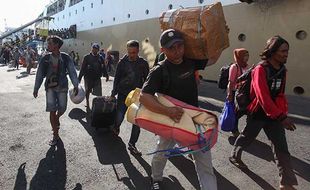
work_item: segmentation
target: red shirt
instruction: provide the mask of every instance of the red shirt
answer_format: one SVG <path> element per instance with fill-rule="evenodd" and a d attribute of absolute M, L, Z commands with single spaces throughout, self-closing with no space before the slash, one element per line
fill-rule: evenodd
<path fill-rule="evenodd" d="M 276 96 L 274 100 L 273 100 L 271 96 L 269 87 L 267 83 L 267 79 L 266 72 L 264 66 L 260 65 L 259 65 L 253 69 L 252 74 L 252 79 L 250 92 L 250 96 L 253 100 L 248 107 L 248 112 L 252 113 L 256 112 L 260 106 L 268 117 L 272 119 L 277 119 L 282 116 L 284 115 L 286 116 L 288 112 L 288 107 L 287 100 L 284 94 L 284 90 L 283 90 Z M 281 88 L 283 88 L 284 89 L 285 85 L 286 74 L 285 72 L 284 80 L 281 81 Z"/>

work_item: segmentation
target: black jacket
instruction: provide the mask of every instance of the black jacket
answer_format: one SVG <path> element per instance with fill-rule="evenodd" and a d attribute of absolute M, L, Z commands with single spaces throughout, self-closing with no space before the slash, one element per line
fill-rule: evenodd
<path fill-rule="evenodd" d="M 137 61 L 129 61 L 128 57 L 126 54 L 119 62 L 117 66 L 116 72 L 114 80 L 113 89 L 111 95 L 114 96 L 117 94 L 119 95 L 126 96 L 130 91 L 135 89 L 136 88 L 142 88 L 143 84 L 145 81 L 149 72 L 149 67 L 148 62 L 144 59 L 140 57 L 138 57 Z"/>

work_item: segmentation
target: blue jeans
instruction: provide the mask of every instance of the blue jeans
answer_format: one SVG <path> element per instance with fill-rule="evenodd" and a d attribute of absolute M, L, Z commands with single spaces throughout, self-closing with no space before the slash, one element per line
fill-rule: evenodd
<path fill-rule="evenodd" d="M 57 91 L 54 89 L 50 88 L 46 90 L 46 110 L 47 112 L 56 111 L 63 113 L 66 111 L 67 105 L 67 91 Z"/>
<path fill-rule="evenodd" d="M 127 110 L 127 107 L 125 103 L 126 96 L 122 95 L 118 95 L 117 102 L 117 108 L 116 115 L 115 128 L 119 130 L 124 118 L 124 116 Z M 132 127 L 131 137 L 130 138 L 129 143 L 135 146 L 135 144 L 138 140 L 140 133 L 140 128 L 136 125 L 133 124 Z"/>

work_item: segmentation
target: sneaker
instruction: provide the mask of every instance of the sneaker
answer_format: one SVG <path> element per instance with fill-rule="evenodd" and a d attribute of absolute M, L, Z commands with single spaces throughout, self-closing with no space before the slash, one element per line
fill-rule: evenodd
<path fill-rule="evenodd" d="M 161 188 L 161 183 L 163 182 L 159 181 L 153 181 L 151 185 L 151 190 L 160 190 Z"/>
<path fill-rule="evenodd" d="M 143 154 L 135 147 L 136 146 L 130 143 L 128 143 L 128 149 L 132 154 L 140 156 Z"/>
<path fill-rule="evenodd" d="M 58 141 L 59 141 L 59 137 L 52 137 L 54 138 L 50 140 L 49 143 L 50 146 L 54 146 L 57 145 Z"/>
<path fill-rule="evenodd" d="M 296 190 L 296 188 L 295 188 L 291 185 L 280 185 L 280 190 Z"/>
<path fill-rule="evenodd" d="M 232 132 L 230 133 L 234 136 L 232 137 L 235 137 L 237 138 L 240 134 L 240 132 L 239 131 L 234 131 L 236 132 Z"/>
<path fill-rule="evenodd" d="M 229 161 L 238 168 L 242 170 L 244 170 L 248 169 L 247 165 L 243 163 L 244 162 L 240 159 L 234 158 L 236 157 L 231 156 L 230 158 L 229 156 Z"/>

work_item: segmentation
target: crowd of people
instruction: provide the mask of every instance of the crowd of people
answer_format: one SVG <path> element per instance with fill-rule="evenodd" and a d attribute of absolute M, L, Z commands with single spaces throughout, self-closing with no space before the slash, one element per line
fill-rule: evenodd
<path fill-rule="evenodd" d="M 49 30 L 48 33 L 50 35 L 56 35 L 64 39 L 67 39 L 76 38 L 76 25 L 73 25 L 68 28 L 54 29 Z"/>
<path fill-rule="evenodd" d="M 289 152 L 285 135 L 285 129 L 293 131 L 297 128 L 288 117 L 287 103 L 284 93 L 287 72 L 285 65 L 288 55 L 289 43 L 279 35 L 268 39 L 266 46 L 261 53 L 261 62 L 251 67 L 248 62 L 250 53 L 244 48 L 234 49 L 234 63 L 230 66 L 226 100 L 233 103 L 238 86 L 237 78 L 252 68 L 250 97 L 253 99 L 247 108 L 247 120 L 246 125 L 242 132 L 239 132 L 237 119 L 231 132 L 236 138 L 229 160 L 235 166 L 241 169 L 247 169 L 247 165 L 241 159 L 242 151 L 255 140 L 262 128 L 272 143 L 276 162 L 279 170 L 280 184 L 279 189 L 284 190 L 291 190 L 298 183 L 291 165 Z M 198 107 L 198 86 L 196 74 L 196 70 L 203 70 L 207 64 L 217 60 L 194 60 L 184 57 L 185 46 L 182 34 L 178 31 L 170 29 L 163 32 L 160 37 L 161 57 L 156 65 L 150 69 L 147 61 L 139 55 L 140 43 L 135 40 L 129 40 L 126 45 L 127 52 L 120 60 L 117 65 L 112 90 L 110 96 L 111 100 L 116 99 L 117 104 L 115 124 L 110 129 L 116 136 L 120 135 L 121 126 L 127 107 L 125 101 L 128 93 L 136 88 L 141 88 L 140 103 L 153 112 L 167 116 L 175 122 L 179 123 L 184 113 L 183 108 L 176 106 L 168 107 L 159 102 L 154 93 L 162 93 L 193 106 Z M 64 42 L 60 36 L 52 35 L 47 38 L 48 53 L 42 56 L 37 70 L 33 94 L 36 99 L 38 91 L 45 77 L 44 87 L 46 91 L 46 111 L 50 113 L 50 122 L 53 132 L 53 136 L 49 142 L 52 147 L 59 142 L 60 117 L 65 113 L 67 106 L 68 74 L 74 87 L 74 94 L 78 94 L 78 86 L 83 78 L 86 95 L 86 106 L 87 114 L 92 109 L 89 100 L 90 94 L 97 96 L 102 96 L 102 86 L 101 77 L 105 77 L 105 82 L 109 81 L 109 63 L 113 57 L 107 52 L 100 48 L 99 43 L 93 43 L 88 54 L 83 57 L 79 74 L 78 75 L 75 66 L 79 61 L 79 54 L 71 50 L 69 55 L 59 51 Z M 212 164 L 211 150 L 194 152 L 193 158 L 201 189 L 217 190 L 217 183 Z M 163 172 L 168 158 L 160 150 L 173 148 L 178 142 L 172 139 L 166 139 L 160 136 L 157 146 L 158 151 L 152 158 L 152 178 L 151 189 L 157 190 L 162 188 Z M 133 124 L 128 147 L 130 152 L 138 156 L 143 155 L 137 147 L 138 140 L 140 135 L 140 127 Z M 22 54 L 18 48 L 13 48 L 12 53 L 9 47 L 4 47 L 1 52 L 6 64 L 12 57 L 15 61 Z M 23 54 L 28 59 L 36 59 L 31 55 L 35 53 L 29 45 Z M 166 68 L 169 72 L 169 84 L 168 86 L 163 73 Z"/>

